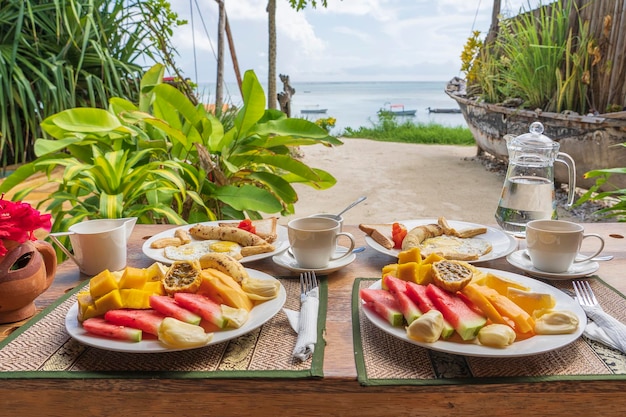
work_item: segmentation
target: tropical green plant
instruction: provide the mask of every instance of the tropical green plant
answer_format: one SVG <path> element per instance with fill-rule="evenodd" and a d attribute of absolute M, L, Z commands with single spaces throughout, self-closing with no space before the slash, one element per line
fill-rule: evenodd
<path fill-rule="evenodd" d="M 618 189 L 602 192 L 597 192 L 601 187 L 610 181 L 611 176 L 616 175 L 626 175 L 626 167 L 617 168 L 593 170 L 585 173 L 585 178 L 596 178 L 596 183 L 584 194 L 576 201 L 575 205 L 579 206 L 588 201 L 599 201 L 603 200 L 608 203 L 607 207 L 602 209 L 597 212 L 598 215 L 615 218 L 619 221 L 626 221 L 626 190 L 622 189 Z M 621 145 L 626 147 L 626 144 Z"/>
<path fill-rule="evenodd" d="M 579 19 L 576 34 L 571 29 L 570 20 L 575 2 L 560 0 L 546 6 L 540 5 L 535 12 L 527 12 L 510 19 L 503 19 L 494 45 L 482 45 L 483 49 L 478 53 L 474 53 L 478 44 L 475 33 L 468 40 L 464 50 L 463 69 L 468 76 L 468 91 L 478 92 L 485 101 L 491 103 L 501 103 L 511 99 L 520 99 L 522 103 L 521 107 L 533 109 L 539 108 L 545 111 L 558 112 L 569 110 L 584 114 L 589 110 L 591 100 L 587 93 L 591 69 L 598 61 L 589 29 L 589 23 Z"/>
<path fill-rule="evenodd" d="M 68 109 L 49 117 L 42 123 L 42 128 L 52 139 L 38 139 L 35 144 L 37 159 L 20 167 L 0 185 L 0 192 L 6 192 L 37 172 L 51 173 L 56 167 L 64 167 L 62 178 L 56 180 L 59 188 L 37 206 L 46 206 L 53 219 L 53 231 L 65 231 L 69 226 L 86 218 L 107 218 L 138 217 L 140 223 L 168 222 L 178 224 L 227 218 L 260 218 L 262 213 L 293 214 L 298 195 L 291 184 L 300 183 L 321 189 L 331 187 L 337 181 L 329 173 L 308 166 L 290 155 L 291 147 L 321 144 L 329 146 L 343 144 L 311 121 L 287 118 L 282 112 L 265 108 L 265 95 L 253 71 L 246 71 L 243 82 L 243 107 L 237 112 L 232 129 L 225 130 L 219 120 L 201 104 L 195 105 L 181 92 L 172 86 L 162 82 L 164 67 L 158 64 L 146 72 L 141 82 L 141 96 L 137 105 L 121 97 L 112 98 L 108 110 L 89 108 Z M 13 198 L 19 201 L 32 190 L 27 188 L 16 193 Z"/>
<path fill-rule="evenodd" d="M 41 122 L 48 116 L 69 108 L 80 107 L 106 107 L 110 97 L 117 96 L 137 100 L 138 86 L 143 70 L 141 65 L 146 57 L 159 58 L 159 45 L 167 45 L 172 26 L 185 23 L 171 14 L 168 3 L 162 0 L 0 0 L 0 165 L 4 167 L 32 160 L 34 139 L 42 136 Z M 152 33 L 158 30 L 158 40 Z"/>

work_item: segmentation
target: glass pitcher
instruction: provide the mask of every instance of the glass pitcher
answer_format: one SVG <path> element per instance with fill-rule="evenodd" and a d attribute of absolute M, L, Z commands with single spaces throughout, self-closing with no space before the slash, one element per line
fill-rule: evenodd
<path fill-rule="evenodd" d="M 567 154 L 559 151 L 560 144 L 543 135 L 543 125 L 539 122 L 534 122 L 530 125 L 529 132 L 516 137 L 510 136 L 506 137 L 509 157 L 509 163 L 501 196 L 495 215 L 497 221 L 501 228 L 506 232 L 519 237 L 525 237 L 526 222 L 537 219 L 557 219 L 554 181 L 554 161 L 567 164 L 569 184 L 568 206 L 573 205 L 575 185 L 575 161 Z"/>

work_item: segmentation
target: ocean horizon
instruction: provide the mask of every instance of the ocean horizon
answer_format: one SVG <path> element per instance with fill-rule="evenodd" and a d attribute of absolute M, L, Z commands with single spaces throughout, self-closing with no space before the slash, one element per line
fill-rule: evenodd
<path fill-rule="evenodd" d="M 396 81 L 384 82 L 295 82 L 291 84 L 296 91 L 291 100 L 291 117 L 299 117 L 314 121 L 321 118 L 336 118 L 336 124 L 330 133 L 339 134 L 347 128 L 372 127 L 378 120 L 377 112 L 382 109 L 389 109 L 390 105 L 403 106 L 405 110 L 416 110 L 415 116 L 398 117 L 398 121 L 402 122 L 406 120 L 422 124 L 436 123 L 448 127 L 467 127 L 462 115 L 458 113 L 429 113 L 428 108 L 458 109 L 457 103 L 448 97 L 444 91 L 447 81 Z M 226 83 L 224 90 L 225 101 L 235 105 L 242 105 L 242 100 L 236 83 Z M 201 83 L 198 89 L 204 100 L 210 102 L 215 93 L 215 83 Z M 326 109 L 326 113 L 303 114 L 301 110 Z M 279 93 L 284 88 L 279 81 L 277 88 Z"/>

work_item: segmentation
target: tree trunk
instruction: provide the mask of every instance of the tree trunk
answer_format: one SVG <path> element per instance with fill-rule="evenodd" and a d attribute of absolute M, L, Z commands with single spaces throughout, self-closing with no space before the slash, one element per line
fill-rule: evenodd
<path fill-rule="evenodd" d="M 242 97 L 243 97 L 242 84 L 242 79 L 238 63 L 234 42 L 228 19 L 226 12 L 224 13 L 225 19 L 225 28 L 232 60 L 234 70 L 239 90 Z"/>
<path fill-rule="evenodd" d="M 221 114 L 224 100 L 224 57 L 224 44 L 225 22 L 225 15 L 224 0 L 216 0 L 219 7 L 218 30 L 217 55 L 217 74 L 215 98 L 215 114 L 217 115 Z"/>
<path fill-rule="evenodd" d="M 268 109 L 276 109 L 277 96 L 276 81 L 276 57 L 277 53 L 276 49 L 276 0 L 268 0 L 267 10 L 268 16 L 268 90 L 267 94 L 268 102 Z"/>

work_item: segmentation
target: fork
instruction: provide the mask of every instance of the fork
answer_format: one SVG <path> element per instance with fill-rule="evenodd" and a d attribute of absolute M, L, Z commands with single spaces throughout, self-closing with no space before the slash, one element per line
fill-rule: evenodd
<path fill-rule="evenodd" d="M 588 281 L 573 281 L 573 285 L 577 300 L 589 318 L 591 318 L 600 328 L 604 330 L 607 335 L 621 351 L 626 353 L 626 325 L 625 325 L 607 313 L 603 311 Z"/>
<path fill-rule="evenodd" d="M 301 301 L 304 301 L 304 298 L 309 295 L 309 294 L 313 289 L 318 287 L 318 282 L 314 271 L 301 272 L 300 279 L 301 297 Z"/>
<path fill-rule="evenodd" d="M 298 328 L 298 337 L 294 350 L 293 355 L 300 360 L 306 360 L 313 354 L 317 340 L 317 325 L 319 305 L 318 282 L 314 271 L 307 271 L 300 274 L 300 282 L 301 296 L 300 294 L 301 305 Z"/>

